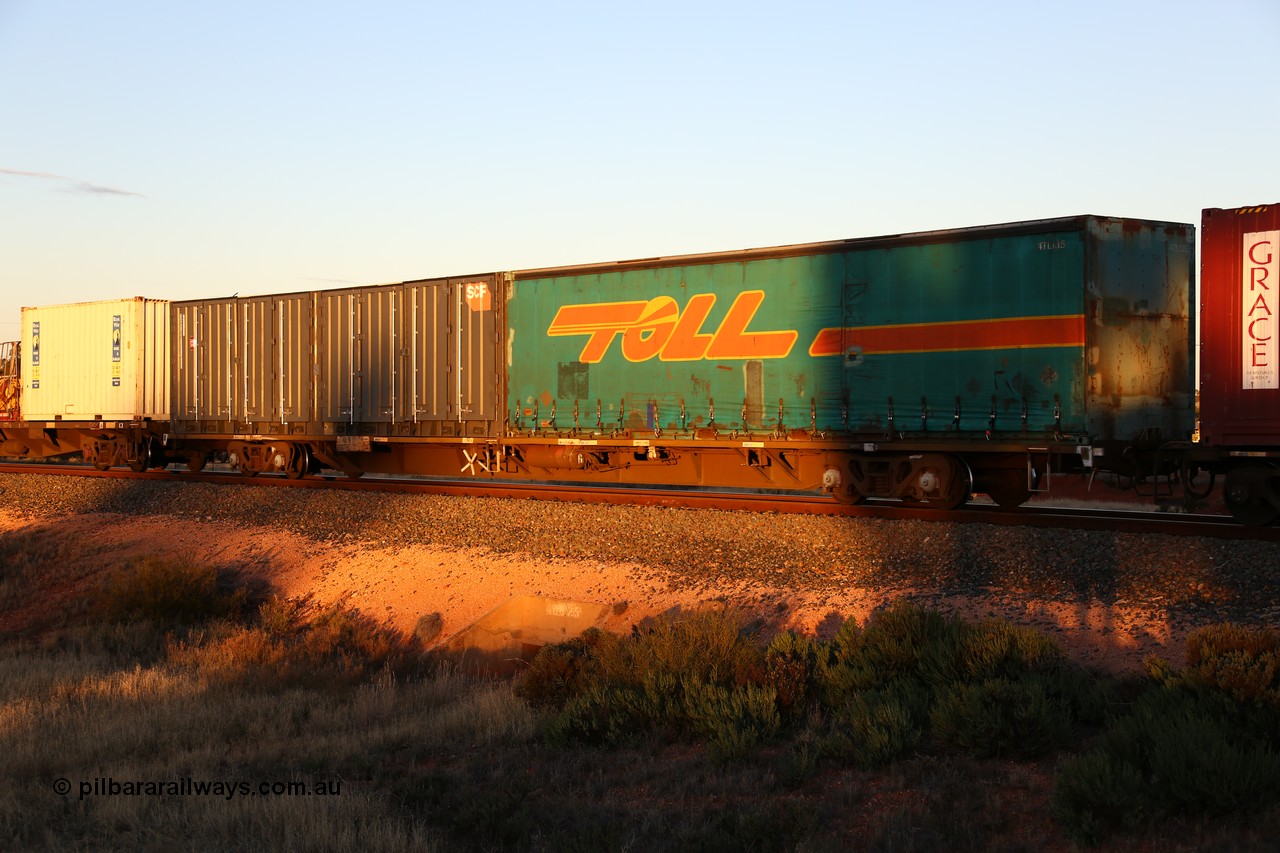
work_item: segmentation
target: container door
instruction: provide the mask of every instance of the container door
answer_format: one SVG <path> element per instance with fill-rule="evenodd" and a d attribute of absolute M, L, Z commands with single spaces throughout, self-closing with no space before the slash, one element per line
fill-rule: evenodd
<path fill-rule="evenodd" d="M 273 341 L 272 337 L 272 300 L 268 298 L 241 299 L 237 305 L 239 348 L 236 368 L 235 395 L 236 420 L 244 424 L 268 422 L 276 420 L 273 403 L 276 375 L 272 362 Z"/>
<path fill-rule="evenodd" d="M 448 345 L 450 337 L 448 316 L 449 288 L 445 282 L 417 282 L 405 284 L 403 301 L 406 307 L 406 344 L 407 362 L 404 366 L 408 376 L 406 384 L 409 390 L 406 402 L 406 416 L 413 421 L 441 421 L 448 418 L 450 395 Z"/>
<path fill-rule="evenodd" d="M 498 360 L 501 354 L 498 348 L 498 326 L 501 300 L 495 292 L 495 282 L 493 276 L 478 280 L 460 280 L 450 285 L 454 321 L 452 325 L 451 362 L 456 368 L 449 373 L 452 382 L 452 419 L 459 421 L 492 421 L 498 418 Z"/>
<path fill-rule="evenodd" d="M 326 422 L 351 423 L 354 419 L 355 406 L 354 393 L 355 389 L 353 355 L 354 321 L 353 295 L 347 292 L 325 291 L 317 294 L 318 327 L 322 335 L 318 352 L 319 384 L 317 391 L 320 408 L 319 419 Z"/>
<path fill-rule="evenodd" d="M 1087 405 L 1089 429 L 1095 440 L 1131 441 L 1136 438 L 1161 436 L 1166 440 L 1186 440 L 1192 428 L 1192 401 L 1186 391 L 1190 386 L 1190 319 L 1189 298 L 1194 262 L 1195 236 L 1192 226 L 1116 219 L 1096 218 L 1089 221 L 1084 268 L 1087 284 L 1087 381 L 1078 393 L 1079 383 L 1067 382 L 1072 364 L 1062 362 L 1058 371 L 1065 426 L 1074 426 L 1068 415 Z"/>
<path fill-rule="evenodd" d="M 273 363 L 276 380 L 274 390 L 274 415 L 281 424 L 304 423 L 314 420 L 314 380 L 316 367 L 313 336 L 313 312 L 314 298 L 312 294 L 297 294 L 273 299 L 274 316 L 273 327 Z"/>
<path fill-rule="evenodd" d="M 400 381 L 399 328 L 400 302 L 399 287 L 319 293 L 322 327 L 325 337 L 319 360 L 323 381 L 320 393 L 323 420 L 350 423 L 390 423 L 396 419 L 397 388 Z"/>
<path fill-rule="evenodd" d="M 174 375 L 172 408 L 175 420 L 197 423 L 208 421 L 227 421 L 233 418 L 235 342 L 235 305 L 230 303 L 188 303 L 174 306 L 173 325 Z"/>
<path fill-rule="evenodd" d="M 399 331 L 401 292 L 400 287 L 363 291 L 357 299 L 356 306 L 358 329 L 357 365 L 360 382 L 357 396 L 359 408 L 358 420 L 371 423 L 390 423 L 395 421 L 397 413 L 396 404 L 400 370 L 399 347 Z"/>
<path fill-rule="evenodd" d="M 311 382 L 313 368 L 311 334 L 311 297 L 308 293 L 284 296 L 248 298 L 240 301 L 240 355 L 236 385 L 239 416 L 246 423 L 286 424 L 311 420 Z"/>
<path fill-rule="evenodd" d="M 405 283 L 402 296 L 406 309 L 406 387 L 410 396 L 404 409 L 415 422 L 436 422 L 450 425 L 441 429 L 446 434 L 484 435 L 489 431 L 487 425 L 499 419 L 500 391 L 499 363 L 501 356 L 499 333 L 502 301 L 494 275 L 479 278 L 421 281 Z"/>
<path fill-rule="evenodd" d="M 171 305 L 171 326 L 173 333 L 171 340 L 171 363 L 173 367 L 171 394 L 171 411 L 175 425 L 191 420 L 195 409 L 194 332 L 195 306 Z"/>

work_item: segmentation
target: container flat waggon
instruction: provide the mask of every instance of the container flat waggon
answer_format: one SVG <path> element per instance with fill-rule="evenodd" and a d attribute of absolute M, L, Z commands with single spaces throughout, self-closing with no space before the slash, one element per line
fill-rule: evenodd
<path fill-rule="evenodd" d="M 1280 348 L 1273 342 L 1280 208 L 1270 206 L 1204 211 L 1196 332 L 1196 228 L 1192 224 L 1084 216 L 728 252 L 438 278 L 366 287 L 170 302 L 142 299 L 23 309 L 22 338 L 0 354 L 8 372 L 0 380 L 0 455 L 33 458 L 78 455 L 99 468 L 230 463 L 245 474 L 341 472 L 823 492 L 850 504 L 876 497 L 952 509 L 977 492 L 1014 507 L 1048 486 L 1051 472 L 1095 470 L 1195 500 L 1223 477 L 1226 503 L 1242 522 L 1268 525 L 1280 515 L 1275 458 L 1280 449 Z"/>

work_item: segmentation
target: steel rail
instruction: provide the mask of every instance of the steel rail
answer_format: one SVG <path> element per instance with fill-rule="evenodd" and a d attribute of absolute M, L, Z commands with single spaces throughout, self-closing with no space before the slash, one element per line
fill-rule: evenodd
<path fill-rule="evenodd" d="M 1200 514 L 1069 507 L 1038 504 L 1009 509 L 974 502 L 950 511 L 895 501 L 870 500 L 857 504 L 841 504 L 827 495 L 552 483 L 532 483 L 500 479 L 478 481 L 473 479 L 401 478 L 371 475 L 355 480 L 335 472 L 294 480 L 277 473 L 248 477 L 237 472 L 200 472 L 160 469 L 137 473 L 122 469 L 103 471 L 76 464 L 0 463 L 0 474 L 50 475 L 245 486 L 267 488 L 315 488 L 471 497 L 484 497 L 756 512 L 777 512 L 891 520 L 967 523 L 1269 541 L 1280 541 L 1280 527 L 1255 528 L 1242 526 L 1228 516 Z"/>

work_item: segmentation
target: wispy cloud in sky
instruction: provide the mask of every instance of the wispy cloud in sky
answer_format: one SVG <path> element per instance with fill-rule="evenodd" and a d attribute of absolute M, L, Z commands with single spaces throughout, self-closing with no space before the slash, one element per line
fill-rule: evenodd
<path fill-rule="evenodd" d="M 27 177 L 58 182 L 63 185 L 63 191 L 69 192 L 102 195 L 114 195 L 130 197 L 145 198 L 142 194 L 119 188 L 96 184 L 78 179 L 51 173 L 26 171 L 4 168 L 0 168 L 0 175 L 9 175 L 19 177 Z"/>

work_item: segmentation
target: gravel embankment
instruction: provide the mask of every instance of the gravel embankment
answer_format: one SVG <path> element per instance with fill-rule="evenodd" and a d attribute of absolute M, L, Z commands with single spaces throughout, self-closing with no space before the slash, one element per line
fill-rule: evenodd
<path fill-rule="evenodd" d="M 546 559 L 563 558 L 635 563 L 672 589 L 695 590 L 706 595 L 758 586 L 829 594 L 854 586 L 889 597 L 906 591 L 923 600 L 978 596 L 1007 607 L 1028 600 L 1115 605 L 1199 624 L 1228 620 L 1249 624 L 1280 624 L 1280 543 L 863 519 L 386 494 L 332 490 L 274 489 L 24 475 L 0 478 L 0 505 L 33 516 L 89 513 L 158 514 L 205 521 L 262 524 L 326 542 L 388 547 L 412 544 L 487 548 L 500 553 L 525 553 Z"/>

